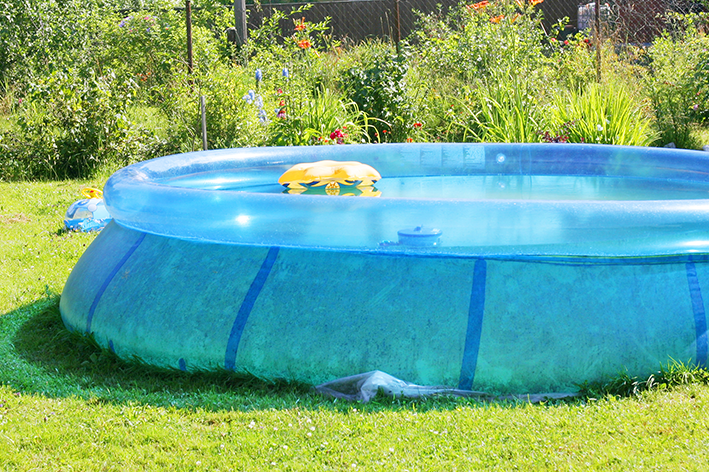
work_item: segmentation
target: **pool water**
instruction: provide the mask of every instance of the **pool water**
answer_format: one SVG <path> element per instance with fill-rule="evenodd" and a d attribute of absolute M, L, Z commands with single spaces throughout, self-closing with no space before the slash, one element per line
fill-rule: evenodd
<path fill-rule="evenodd" d="M 490 175 L 470 175 L 466 176 L 421 176 L 384 178 L 375 184 L 375 189 L 381 192 L 380 196 L 388 198 L 464 200 L 583 200 L 606 201 L 619 200 L 625 201 L 640 200 L 671 200 L 704 199 L 709 198 L 709 183 L 650 179 L 596 176 Z M 201 184 L 207 184 L 208 188 L 259 193 L 282 193 L 287 191 L 279 184 L 262 184 L 252 185 L 226 184 L 224 181 L 210 185 L 202 179 Z"/>

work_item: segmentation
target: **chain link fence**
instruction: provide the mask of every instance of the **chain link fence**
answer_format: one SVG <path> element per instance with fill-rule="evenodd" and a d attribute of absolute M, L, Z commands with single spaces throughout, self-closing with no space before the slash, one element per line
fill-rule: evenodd
<path fill-rule="evenodd" d="M 404 39 L 412 32 L 416 22 L 416 11 L 424 13 L 440 12 L 444 13 L 459 3 L 455 0 L 346 0 L 313 3 L 312 8 L 302 14 L 307 21 L 318 22 L 330 16 L 333 36 L 348 41 L 357 42 L 370 38 L 380 38 L 392 40 Z M 600 11 L 603 35 L 610 35 L 618 42 L 626 43 L 647 44 L 662 31 L 666 24 L 668 12 L 696 12 L 705 9 L 700 2 L 688 0 L 609 0 L 602 1 Z M 545 27 L 549 28 L 560 20 L 567 19 L 567 27 L 563 34 L 572 34 L 580 30 L 592 30 L 595 19 L 595 0 L 546 0 L 538 6 L 544 13 Z M 254 28 L 261 24 L 263 18 L 272 14 L 274 8 L 288 12 L 304 3 L 262 3 L 258 5 L 248 5 L 248 28 Z"/>

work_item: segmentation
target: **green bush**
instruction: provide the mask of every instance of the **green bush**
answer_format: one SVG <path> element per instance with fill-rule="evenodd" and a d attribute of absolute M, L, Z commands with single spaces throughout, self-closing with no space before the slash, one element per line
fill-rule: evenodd
<path fill-rule="evenodd" d="M 316 91 L 312 96 L 295 99 L 286 97 L 278 103 L 283 105 L 278 110 L 271 126 L 271 137 L 268 144 L 275 145 L 343 144 L 367 142 L 368 138 L 367 131 L 370 125 L 367 115 L 359 110 L 354 102 L 347 103 L 335 92 L 326 89 L 321 91 Z"/>
<path fill-rule="evenodd" d="M 171 80 L 175 69 L 185 66 L 185 53 L 178 53 L 185 50 L 184 17 L 171 10 L 165 10 L 155 14 L 145 11 L 136 11 L 122 18 L 117 15 L 102 20 L 100 40 L 102 47 L 96 49 L 95 58 L 100 70 L 110 70 L 124 80 L 135 80 L 140 89 L 150 90 Z"/>
<path fill-rule="evenodd" d="M 488 77 L 497 73 L 502 75 L 515 74 L 524 77 L 528 71 L 536 69 L 547 62 L 546 35 L 541 25 L 542 11 L 531 2 L 524 0 L 499 0 L 494 2 L 462 3 L 445 15 L 441 13 L 420 16 L 418 29 L 413 33 L 417 43 L 421 65 L 437 76 L 448 77 L 454 76 L 467 81 Z"/>
<path fill-rule="evenodd" d="M 130 155 L 129 140 L 133 131 L 132 126 L 124 114 L 130 103 L 134 87 L 132 83 L 119 81 L 111 74 L 100 76 L 90 70 L 84 71 L 69 70 L 55 72 L 48 77 L 34 83 L 18 117 L 19 130 L 17 134 L 20 147 L 10 154 L 27 166 L 29 176 L 43 178 L 69 178 L 84 177 L 111 161 L 122 162 Z"/>
<path fill-rule="evenodd" d="M 649 73 L 644 85 L 652 105 L 657 129 L 659 133 L 657 144 L 666 144 L 672 142 L 679 148 L 695 148 L 698 144 L 693 139 L 692 130 L 695 123 L 700 120 L 705 111 L 707 97 L 704 91 L 709 90 L 709 75 L 706 71 L 708 57 L 706 51 L 709 47 L 709 39 L 697 31 L 690 22 L 680 31 L 676 31 L 672 34 L 666 32 L 654 41 L 648 52 L 649 64 Z"/>
<path fill-rule="evenodd" d="M 541 24 L 543 14 L 534 1 L 503 0 L 495 2 L 462 3 L 446 14 L 440 13 L 420 16 L 419 27 L 414 34 L 416 42 L 416 75 L 423 77 L 433 88 L 423 99 L 425 116 L 419 120 L 427 123 L 427 135 L 442 141 L 511 141 L 520 142 L 539 141 L 537 133 L 542 125 L 544 116 L 541 109 L 551 82 L 549 76 L 552 69 L 554 51 Z"/>
<path fill-rule="evenodd" d="M 0 25 L 0 83 L 10 80 L 22 86 L 37 77 L 44 75 L 47 71 L 68 66 L 76 66 L 90 61 L 99 29 L 100 19 L 112 7 L 102 0 L 67 0 L 63 2 L 31 0 L 0 0 L 1 21 Z"/>
<path fill-rule="evenodd" d="M 370 139 L 376 141 L 391 141 L 398 142 L 405 141 L 409 136 L 410 127 L 414 121 L 414 111 L 408 91 L 407 78 L 409 67 L 410 54 L 405 47 L 398 55 L 392 45 L 378 41 L 372 41 L 359 46 L 356 55 L 350 57 L 350 66 L 342 70 L 340 77 L 341 85 L 347 97 L 355 103 L 360 110 L 376 120 L 370 130 Z"/>

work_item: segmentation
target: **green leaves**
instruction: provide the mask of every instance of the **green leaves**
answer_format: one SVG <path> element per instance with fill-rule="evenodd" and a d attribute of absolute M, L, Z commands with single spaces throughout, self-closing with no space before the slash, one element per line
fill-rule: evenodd
<path fill-rule="evenodd" d="M 557 128 L 566 123 L 573 123 L 568 129 L 569 142 L 580 143 L 649 146 L 656 138 L 650 119 L 644 114 L 642 102 L 638 102 L 621 83 L 611 83 L 602 84 L 594 83 L 587 85 L 583 91 L 558 92 L 555 98 L 555 107 L 551 109 L 551 123 Z"/>
<path fill-rule="evenodd" d="M 47 78 L 31 84 L 30 90 L 17 117 L 17 122 L 23 145 L 9 149 L 26 168 L 25 177 L 38 178 L 59 178 L 86 177 L 102 166 L 110 162 L 124 162 L 129 154 L 130 136 L 136 131 L 126 116 L 126 111 L 131 102 L 135 86 L 132 82 L 118 80 L 113 73 L 98 75 L 92 70 L 71 70 L 55 71 Z"/>
<path fill-rule="evenodd" d="M 401 54 L 396 54 L 391 45 L 378 42 L 371 42 L 360 46 L 358 61 L 340 74 L 340 83 L 348 97 L 356 104 L 358 108 L 369 116 L 378 120 L 369 131 L 371 140 L 383 140 L 402 141 L 406 139 L 409 133 L 407 126 L 415 121 L 411 97 L 408 92 L 407 77 L 411 56 L 405 47 Z"/>
<path fill-rule="evenodd" d="M 654 112 L 656 125 L 660 135 L 659 144 L 675 143 L 676 147 L 696 147 L 692 135 L 693 125 L 701 119 L 702 114 L 700 110 L 706 107 L 707 93 L 709 89 L 709 76 L 703 67 L 707 58 L 706 50 L 709 46 L 709 41 L 704 35 L 700 35 L 694 27 L 688 27 L 687 29 L 675 34 L 676 38 L 667 33 L 656 39 L 648 52 L 650 72 L 645 79 L 645 86 Z M 697 113 L 693 108 L 697 104 Z"/>
<path fill-rule="evenodd" d="M 272 134 L 269 144 L 278 145 L 342 144 L 349 143 L 358 143 L 368 140 L 367 133 L 369 122 L 366 114 L 358 109 L 357 105 L 353 102 L 348 103 L 342 100 L 340 95 L 326 89 L 321 91 L 317 89 L 313 95 L 300 98 L 289 98 L 285 95 L 286 112 L 283 118 L 276 118 L 272 126 Z"/>

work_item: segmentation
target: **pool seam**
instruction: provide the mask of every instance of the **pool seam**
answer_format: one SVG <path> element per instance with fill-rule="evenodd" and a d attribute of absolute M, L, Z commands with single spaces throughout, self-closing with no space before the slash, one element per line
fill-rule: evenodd
<path fill-rule="evenodd" d="M 480 258 L 475 261 L 473 275 L 473 279 L 468 312 L 468 321 L 465 342 L 458 388 L 462 390 L 471 390 L 474 380 L 481 340 L 483 318 L 484 314 L 487 271 L 487 263 L 485 259 Z"/>
<path fill-rule="evenodd" d="M 267 255 L 257 273 L 248 290 L 240 307 L 231 329 L 226 348 L 224 365 L 226 370 L 235 370 L 237 352 L 243 332 L 251 312 L 270 274 L 279 252 L 279 246 L 270 247 Z"/>
<path fill-rule="evenodd" d="M 140 235 L 130 248 L 112 270 L 102 284 L 94 298 L 94 299 L 88 313 L 86 323 L 86 333 L 91 334 L 91 327 L 95 312 L 96 309 L 104 293 L 118 272 L 137 249 L 143 241 L 147 233 L 142 232 Z"/>
<path fill-rule="evenodd" d="M 695 328 L 696 344 L 696 362 L 698 366 L 705 367 L 706 365 L 709 348 L 707 340 L 707 326 L 706 313 L 697 270 L 694 262 L 690 260 L 686 265 L 686 270 L 689 292 L 691 300 Z"/>

